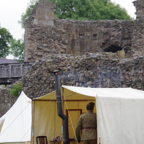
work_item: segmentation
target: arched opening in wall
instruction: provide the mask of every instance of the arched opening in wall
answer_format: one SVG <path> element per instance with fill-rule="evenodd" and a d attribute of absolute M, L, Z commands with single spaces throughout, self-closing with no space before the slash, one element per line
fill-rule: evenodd
<path fill-rule="evenodd" d="M 116 53 L 116 52 L 121 50 L 123 49 L 119 46 L 114 45 L 110 45 L 110 46 L 104 49 L 104 52 L 111 52 Z"/>

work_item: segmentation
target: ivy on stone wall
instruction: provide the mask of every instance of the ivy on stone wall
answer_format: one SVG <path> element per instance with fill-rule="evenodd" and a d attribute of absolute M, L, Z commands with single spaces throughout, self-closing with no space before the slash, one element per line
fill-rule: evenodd
<path fill-rule="evenodd" d="M 17 82 L 16 83 L 12 85 L 12 87 L 9 91 L 12 96 L 19 96 L 20 92 L 22 91 L 22 87 L 23 83 L 19 81 Z"/>

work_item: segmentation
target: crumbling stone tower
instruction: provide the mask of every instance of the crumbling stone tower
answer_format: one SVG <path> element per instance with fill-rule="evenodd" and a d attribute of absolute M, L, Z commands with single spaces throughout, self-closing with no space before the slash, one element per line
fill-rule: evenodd
<path fill-rule="evenodd" d="M 136 7 L 136 20 L 144 20 L 144 0 L 137 0 L 133 2 L 135 7 Z"/>
<path fill-rule="evenodd" d="M 35 7 L 32 11 L 29 17 L 26 21 L 25 30 L 24 42 L 25 46 L 24 51 L 24 60 L 26 61 L 30 58 L 32 58 L 32 50 L 35 54 L 36 50 L 37 49 L 33 49 L 34 46 L 36 48 L 37 46 L 35 42 L 31 42 L 32 35 L 30 33 L 32 30 L 33 29 L 37 27 L 53 26 L 54 24 L 54 10 L 55 4 L 52 3 L 52 2 L 44 0 L 39 0 L 39 4 L 38 2 Z M 39 55 L 39 53 L 42 53 L 40 52 L 36 53 Z M 39 35 L 37 32 L 37 36 Z M 33 59 L 34 60 L 35 60 L 34 56 Z"/>
<path fill-rule="evenodd" d="M 55 4 L 54 4 L 51 2 L 50 1 L 46 2 L 46 0 L 40 0 L 38 4 L 37 4 L 35 8 L 32 12 L 31 15 L 33 15 L 33 23 L 34 25 L 38 25 L 43 26 L 52 25 L 54 24 L 53 19 L 54 21 L 54 10 Z"/>

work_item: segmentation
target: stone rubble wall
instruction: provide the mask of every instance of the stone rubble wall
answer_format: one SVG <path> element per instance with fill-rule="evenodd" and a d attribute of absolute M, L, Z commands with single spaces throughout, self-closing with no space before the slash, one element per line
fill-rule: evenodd
<path fill-rule="evenodd" d="M 105 88 L 107 87 L 111 88 L 126 87 L 132 87 L 136 89 L 144 90 L 144 56 L 138 57 L 133 59 L 129 58 L 125 59 L 119 59 L 116 54 L 110 53 L 102 53 L 98 54 L 89 54 L 81 56 L 77 56 L 75 57 L 71 55 L 52 55 L 46 58 L 44 58 L 38 61 L 33 65 L 31 70 L 23 77 L 22 82 L 24 83 L 23 88 L 24 91 L 30 98 L 42 96 L 55 90 L 55 80 L 53 72 L 55 70 L 60 70 L 60 77 L 61 85 L 77 86 L 84 87 L 101 87 Z"/>
<path fill-rule="evenodd" d="M 144 37 L 144 21 L 140 20 L 136 20 L 134 25 L 133 32 L 132 42 L 131 53 L 131 57 L 136 57 L 143 56 L 144 54 L 144 39 L 143 41 Z"/>
<path fill-rule="evenodd" d="M 0 117 L 4 115 L 12 106 L 15 102 L 17 98 L 18 97 L 11 96 L 8 89 L 5 89 L 1 88 L 0 91 Z"/>

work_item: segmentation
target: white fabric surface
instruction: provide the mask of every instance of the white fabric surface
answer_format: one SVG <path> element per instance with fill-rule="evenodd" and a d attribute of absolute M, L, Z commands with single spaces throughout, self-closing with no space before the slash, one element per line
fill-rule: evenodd
<path fill-rule="evenodd" d="M 144 100 L 140 100 L 136 99 L 135 100 L 129 99 L 120 99 L 97 97 L 96 101 L 97 107 L 97 114 L 98 122 L 97 120 L 98 126 L 98 139 L 100 136 L 101 140 L 101 143 L 104 144 L 134 144 L 138 143 L 139 144 L 143 144 L 144 142 L 144 126 L 143 122 L 144 118 L 144 111 L 143 113 L 144 107 Z"/>
<path fill-rule="evenodd" d="M 21 94 L 15 103 L 11 108 L 4 116 L 0 118 L 0 123 L 4 121 L 4 123 L 1 130 L 0 137 L 0 143 L 11 142 L 26 142 L 31 141 L 31 117 L 32 119 L 31 112 L 31 99 L 30 99 L 22 92 Z"/>
<path fill-rule="evenodd" d="M 61 87 L 68 89 L 72 91 L 83 95 L 97 97 L 95 96 L 104 97 L 110 97 L 117 98 L 132 99 L 144 99 L 144 91 L 134 89 L 130 88 L 91 88 L 87 87 L 89 88 L 82 87 L 68 86 L 64 86 L 64 85 Z"/>

